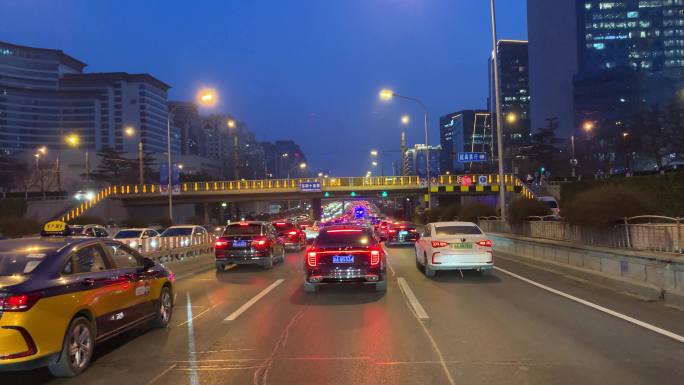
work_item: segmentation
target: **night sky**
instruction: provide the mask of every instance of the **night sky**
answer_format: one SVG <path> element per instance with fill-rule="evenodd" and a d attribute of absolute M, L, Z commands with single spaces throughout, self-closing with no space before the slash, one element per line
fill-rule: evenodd
<path fill-rule="evenodd" d="M 60 49 L 87 63 L 89 72 L 120 71 L 149 73 L 172 86 L 170 99 L 193 99 L 197 87 L 210 85 L 219 90 L 221 102 L 215 111 L 230 113 L 247 123 L 259 140 L 295 139 L 303 147 L 312 170 L 328 170 L 337 176 L 362 175 L 369 169 L 369 149 L 374 148 L 396 152 L 385 154 L 385 172 L 391 171 L 390 160 L 399 159 L 400 133 L 399 117 L 405 112 L 413 117 L 408 132 L 409 144 L 423 142 L 422 111 L 408 101 L 396 100 L 389 103 L 379 101 L 376 94 L 383 86 L 422 99 L 430 111 L 430 143 L 438 144 L 438 117 L 462 109 L 485 107 L 487 92 L 487 60 L 491 47 L 488 0 L 1 0 L 0 40 L 23 45 Z M 498 0 L 499 38 L 526 39 L 526 0 Z"/>

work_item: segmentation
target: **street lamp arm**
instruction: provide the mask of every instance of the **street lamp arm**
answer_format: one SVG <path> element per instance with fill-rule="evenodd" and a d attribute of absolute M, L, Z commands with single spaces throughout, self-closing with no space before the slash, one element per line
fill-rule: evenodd
<path fill-rule="evenodd" d="M 394 93 L 393 94 L 394 97 L 402 98 L 404 99 L 413 101 L 419 104 L 426 114 L 428 110 L 426 106 L 421 100 L 414 97 L 402 95 Z"/>

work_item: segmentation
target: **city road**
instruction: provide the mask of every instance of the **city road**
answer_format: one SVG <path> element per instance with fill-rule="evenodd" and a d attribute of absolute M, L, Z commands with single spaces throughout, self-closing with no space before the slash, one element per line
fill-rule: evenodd
<path fill-rule="evenodd" d="M 391 248 L 388 293 L 377 293 L 370 287 L 327 287 L 315 294 L 305 294 L 302 289 L 302 253 L 293 253 L 269 272 L 256 267 L 237 267 L 224 272 L 206 271 L 176 281 L 176 306 L 170 329 L 135 331 L 98 346 L 93 366 L 78 378 L 61 380 L 51 378 L 47 370 L 0 374 L 3 384 L 104 384 L 129 385 L 290 384 L 294 385 L 323 384 L 569 384 L 681 384 L 684 377 L 684 343 L 648 329 L 658 327 L 680 336 L 684 335 L 684 312 L 591 286 L 498 257 L 494 275 L 443 273 L 431 281 L 416 269 L 412 248 Z M 558 294 L 570 295 L 644 322 L 639 326 Z M 555 289 L 557 294 L 519 279 L 519 276 Z"/>

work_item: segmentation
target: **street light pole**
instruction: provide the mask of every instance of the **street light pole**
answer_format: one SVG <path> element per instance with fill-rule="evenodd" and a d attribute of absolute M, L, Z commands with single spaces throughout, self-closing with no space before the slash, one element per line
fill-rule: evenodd
<path fill-rule="evenodd" d="M 502 133 L 503 127 L 503 123 L 500 97 L 500 87 L 497 39 L 495 0 L 491 0 L 490 4 L 491 14 L 491 23 L 493 54 L 492 60 L 493 64 L 494 80 L 495 106 L 496 111 L 497 131 L 498 170 L 499 176 L 499 194 L 500 216 L 503 222 L 506 218 L 505 185 L 503 155 L 503 137 Z"/>
<path fill-rule="evenodd" d="M 172 178 L 171 143 L 171 119 L 176 110 L 179 108 L 180 104 L 177 104 L 170 109 L 168 113 L 167 120 L 167 154 L 168 182 L 167 180 L 168 205 L 169 219 L 172 224 L 173 222 L 173 210 L 172 203 L 173 205 L 172 192 Z"/>
<path fill-rule="evenodd" d="M 427 188 L 428 204 L 428 209 L 432 209 L 431 189 L 430 162 L 429 160 L 430 156 L 430 152 L 428 140 L 429 139 L 428 132 L 428 110 L 425 104 L 420 100 L 416 98 L 407 96 L 401 95 L 389 90 L 381 90 L 380 97 L 384 99 L 391 99 L 391 97 L 397 97 L 412 101 L 420 105 L 423 110 L 424 114 L 425 147 L 425 154 Z"/>
<path fill-rule="evenodd" d="M 138 144 L 139 167 L 139 182 L 141 187 L 141 189 L 144 184 L 144 175 L 143 154 L 143 143 L 141 138 Z"/>

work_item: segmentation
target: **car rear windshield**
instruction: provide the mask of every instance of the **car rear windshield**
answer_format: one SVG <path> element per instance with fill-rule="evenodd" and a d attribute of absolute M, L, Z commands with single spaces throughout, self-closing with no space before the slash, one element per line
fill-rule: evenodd
<path fill-rule="evenodd" d="M 190 236 L 192 233 L 192 228 L 170 228 L 166 230 L 161 234 L 162 237 L 179 236 Z"/>
<path fill-rule="evenodd" d="M 273 224 L 275 226 L 277 230 L 282 231 L 286 230 L 293 229 L 295 228 L 294 224 L 285 222 L 277 222 Z"/>
<path fill-rule="evenodd" d="M 227 226 L 223 234 L 224 236 L 243 235 L 258 235 L 262 234 L 262 226 L 259 224 L 238 224 L 232 225 Z"/>
<path fill-rule="evenodd" d="M 32 253 L 22 252 L 0 252 L 0 276 L 23 275 L 29 274 L 45 259 L 47 254 L 43 252 Z"/>
<path fill-rule="evenodd" d="M 319 234 L 318 238 L 316 240 L 316 245 L 319 247 L 324 247 L 329 244 L 339 245 L 341 244 L 350 246 L 363 247 L 368 246 L 374 243 L 372 235 L 369 230 L 361 229 L 328 229 Z"/>
<path fill-rule="evenodd" d="M 141 230 L 122 230 L 124 231 L 120 231 L 113 237 L 116 239 L 134 238 L 138 238 L 142 232 Z"/>
<path fill-rule="evenodd" d="M 440 236 L 441 235 L 445 236 L 452 235 L 477 235 L 482 234 L 481 230 L 475 226 L 462 225 L 458 226 L 444 226 L 436 227 L 436 235 Z"/>

